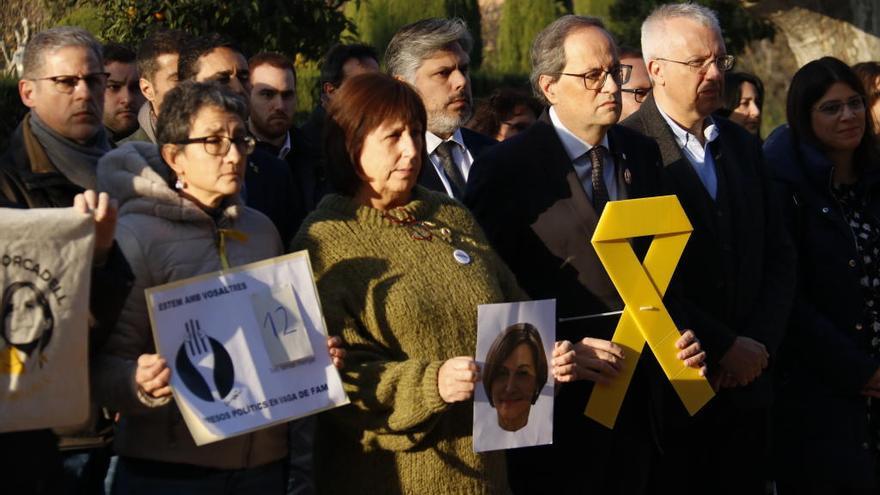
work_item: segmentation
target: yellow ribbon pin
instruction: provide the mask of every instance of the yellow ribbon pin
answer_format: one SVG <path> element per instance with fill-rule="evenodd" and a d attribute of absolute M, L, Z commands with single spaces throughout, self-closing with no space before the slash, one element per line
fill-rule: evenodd
<path fill-rule="evenodd" d="M 699 375 L 699 370 L 687 367 L 677 358 L 678 349 L 675 343 L 681 335 L 663 304 L 663 297 L 693 229 L 676 196 L 664 196 L 648 198 L 608 202 L 591 241 L 599 258 L 620 295 L 625 306 L 612 340 L 624 348 L 625 356 L 619 376 L 608 385 L 595 384 L 584 414 L 609 428 L 613 427 L 642 350 L 646 341 L 690 415 L 696 414 L 715 394 L 707 380 Z M 630 246 L 629 238 L 653 236 L 653 240 L 642 264 Z"/>

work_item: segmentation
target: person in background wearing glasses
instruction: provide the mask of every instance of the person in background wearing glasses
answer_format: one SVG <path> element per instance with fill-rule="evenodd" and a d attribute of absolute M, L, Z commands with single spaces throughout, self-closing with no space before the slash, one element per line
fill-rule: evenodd
<path fill-rule="evenodd" d="M 107 193 L 96 194 L 96 166 L 99 158 L 110 149 L 102 122 L 104 94 L 108 76 L 104 68 L 100 44 L 87 32 L 79 28 L 61 27 L 37 33 L 26 46 L 23 62 L 24 68 L 19 84 L 19 93 L 22 101 L 30 110 L 11 137 L 9 149 L 0 157 L 0 199 L 27 208 L 64 208 L 73 206 L 85 213 L 90 212 L 96 219 L 96 247 L 93 260 L 91 291 L 90 345 L 99 346 L 109 329 L 113 327 L 132 284 L 131 272 L 125 259 L 113 240 L 117 210 Z M 95 413 L 88 423 L 75 431 L 65 431 L 60 441 L 50 429 L 0 434 L 0 451 L 5 472 L 15 474 L 4 478 L 10 483 L 3 488 L 11 493 L 100 493 L 109 458 L 106 449 L 94 449 L 109 444 L 109 437 L 95 431 L 97 408 L 93 408 Z M 59 457 L 58 445 L 64 450 Z"/>
<path fill-rule="evenodd" d="M 295 187 L 291 170 L 287 163 L 265 150 L 256 149 L 248 156 L 244 186 L 241 192 L 246 204 L 265 214 L 273 221 L 285 246 L 297 230 L 306 213 L 303 198 L 299 187 Z M 216 34 L 193 38 L 181 49 L 178 65 L 178 75 L 181 82 L 189 80 L 200 82 L 216 81 L 232 90 L 250 104 L 251 84 L 248 62 L 242 51 L 230 40 Z"/>
<path fill-rule="evenodd" d="M 852 68 L 861 80 L 866 92 L 866 106 L 870 111 L 873 122 L 873 132 L 875 136 L 880 135 L 880 62 L 874 61 L 856 63 Z"/>
<path fill-rule="evenodd" d="M 155 493 L 284 494 L 286 489 L 287 425 L 280 425 L 200 447 L 196 446 L 172 398 L 169 383 L 171 371 L 164 359 L 154 352 L 144 288 L 274 257 L 284 252 L 281 241 L 270 220 L 260 212 L 243 205 L 239 193 L 243 185 L 248 156 L 256 145 L 246 128 L 248 109 L 245 99 L 218 82 L 183 82 L 166 94 L 157 123 L 158 146 L 148 143 L 129 143 L 107 154 L 98 164 L 99 187 L 112 193 L 120 202 L 116 239 L 135 273 L 135 286 L 122 309 L 122 316 L 108 338 L 93 369 L 96 399 L 119 413 L 114 448 L 120 457 L 112 493 Z M 331 357 L 342 358 L 337 340 L 332 341 Z"/>
<path fill-rule="evenodd" d="M 616 124 L 621 110 L 621 86 L 627 82 L 632 68 L 619 62 L 615 41 L 597 18 L 566 15 L 549 24 L 536 38 L 531 49 L 531 80 L 536 96 L 550 106 L 529 129 L 493 147 L 475 162 L 465 199 L 493 246 L 515 274 L 522 288 L 534 299 L 556 298 L 556 313 L 561 319 L 619 311 L 623 303 L 589 242 L 606 202 L 655 195 L 660 183 L 660 153 L 654 141 Z M 561 322 L 557 328 L 559 358 L 575 358 L 565 377 L 557 373 L 556 380 L 563 383 L 556 396 L 553 445 L 508 451 L 509 477 L 514 493 L 543 493 L 550 487 L 561 493 L 644 494 L 659 453 L 656 443 L 658 418 L 651 416 L 660 407 L 652 402 L 666 380 L 650 352 L 643 353 L 615 428 L 610 430 L 583 415 L 594 382 L 606 384 L 613 382 L 624 359 L 630 359 L 621 347 L 610 341 L 620 316 Z M 685 331 L 677 343 L 684 366 L 701 367 L 703 354 L 692 332 Z M 636 242 L 638 251 L 644 255 L 646 242 Z"/>
<path fill-rule="evenodd" d="M 681 483 L 677 469 L 688 463 L 688 478 L 704 488 L 700 492 L 718 494 L 764 494 L 767 482 L 768 413 L 772 392 L 768 367 L 783 336 L 794 292 L 795 269 L 792 245 L 783 226 L 777 199 L 773 197 L 758 138 L 725 119 L 713 119 L 711 115 L 722 103 L 725 71 L 732 69 L 735 59 L 727 53 L 715 12 L 693 3 L 659 5 L 642 23 L 641 42 L 653 86 L 652 95 L 623 124 L 657 140 L 662 156 L 664 193 L 677 195 L 694 229 L 673 280 L 682 288 L 688 319 L 707 352 L 711 382 L 718 392 L 715 398 L 691 418 L 676 400 L 667 400 L 663 466 L 658 472 L 656 493 L 680 490 Z M 685 440 L 701 438 L 699 453 Z"/>
<path fill-rule="evenodd" d="M 632 70 L 629 81 L 623 84 L 621 89 L 622 95 L 622 107 L 620 119 L 621 121 L 625 119 L 639 108 L 652 89 L 651 83 L 641 51 L 630 47 L 622 46 L 620 49 L 620 60 L 622 64 L 631 66 Z"/>
<path fill-rule="evenodd" d="M 793 76 L 787 98 L 787 124 L 770 134 L 763 148 L 784 206 L 783 212 L 797 249 L 799 285 L 788 331 L 780 351 L 777 372 L 779 388 L 774 410 L 774 459 L 778 470 L 777 490 L 780 495 L 844 494 L 863 495 L 880 493 L 880 338 L 880 168 L 875 137 L 871 130 L 873 116 L 865 109 L 866 94 L 858 77 L 844 62 L 828 56 L 806 64 Z"/>

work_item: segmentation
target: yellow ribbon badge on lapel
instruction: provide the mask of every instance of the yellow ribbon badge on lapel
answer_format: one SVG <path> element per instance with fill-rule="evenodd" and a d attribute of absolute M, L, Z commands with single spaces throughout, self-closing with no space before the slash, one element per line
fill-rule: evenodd
<path fill-rule="evenodd" d="M 656 197 L 608 202 L 591 241 L 599 258 L 620 295 L 625 306 L 612 340 L 624 348 L 625 356 L 619 376 L 608 385 L 595 384 L 584 414 L 609 428 L 613 427 L 645 342 L 649 346 L 689 413 L 693 415 L 713 397 L 714 393 L 707 380 L 699 375 L 699 370 L 687 367 L 676 357 L 680 350 L 674 345 L 681 335 L 663 304 L 663 297 L 693 229 L 676 196 Z M 640 263 L 629 242 L 631 238 L 653 236 L 653 240 L 645 257 L 644 262 Z"/>

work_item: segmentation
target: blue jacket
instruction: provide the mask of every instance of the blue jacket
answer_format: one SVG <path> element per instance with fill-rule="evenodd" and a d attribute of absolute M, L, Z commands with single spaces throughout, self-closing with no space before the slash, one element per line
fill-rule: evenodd
<path fill-rule="evenodd" d="M 810 473 L 814 479 L 853 482 L 858 486 L 875 486 L 877 456 L 870 451 L 865 397 L 859 392 L 880 365 L 868 352 L 871 330 L 861 325 L 864 302 L 860 281 L 865 271 L 856 249 L 855 238 L 838 202 L 831 194 L 832 163 L 816 147 L 796 141 L 787 125 L 773 132 L 764 145 L 765 159 L 781 195 L 784 215 L 798 254 L 798 287 L 787 333 L 780 350 L 775 432 L 775 449 L 782 478 Z M 867 188 L 867 212 L 880 219 L 880 164 L 863 163 L 859 187 Z"/>

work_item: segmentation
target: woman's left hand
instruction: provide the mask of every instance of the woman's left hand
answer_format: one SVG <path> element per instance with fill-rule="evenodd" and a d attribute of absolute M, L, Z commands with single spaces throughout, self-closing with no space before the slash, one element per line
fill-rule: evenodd
<path fill-rule="evenodd" d="M 679 339 L 676 342 L 676 347 L 681 350 L 677 355 L 678 359 L 683 361 L 686 366 L 700 370 L 700 376 L 706 377 L 707 372 L 707 368 L 705 364 L 706 353 L 702 349 L 699 341 L 692 330 L 686 329 Z"/>
<path fill-rule="evenodd" d="M 343 342 L 341 338 L 337 336 L 333 336 L 328 338 L 327 342 L 328 352 L 335 367 L 340 370 L 344 367 L 344 360 L 346 352 L 343 346 Z"/>

